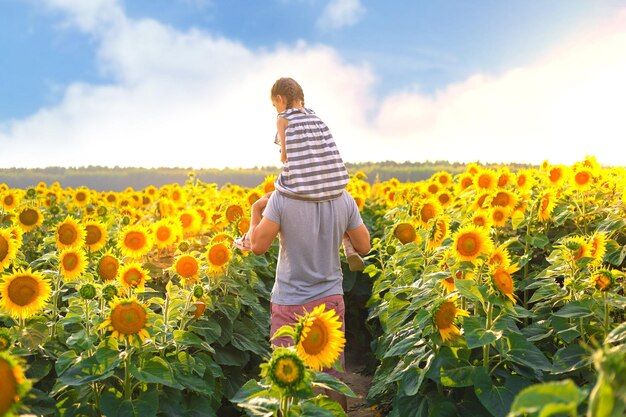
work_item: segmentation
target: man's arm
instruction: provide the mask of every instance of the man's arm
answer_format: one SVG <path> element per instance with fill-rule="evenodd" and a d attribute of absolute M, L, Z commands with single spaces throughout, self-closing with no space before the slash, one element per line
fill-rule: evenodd
<path fill-rule="evenodd" d="M 280 225 L 262 216 L 262 213 L 268 202 L 270 194 L 266 194 L 252 205 L 250 227 L 248 231 L 251 247 L 251 251 L 256 255 L 261 255 L 267 251 L 280 230 Z"/>
<path fill-rule="evenodd" d="M 352 230 L 348 230 L 347 233 L 354 248 L 359 254 L 364 255 L 368 253 L 371 249 L 370 239 L 370 235 L 368 230 L 364 223 L 356 228 Z"/>

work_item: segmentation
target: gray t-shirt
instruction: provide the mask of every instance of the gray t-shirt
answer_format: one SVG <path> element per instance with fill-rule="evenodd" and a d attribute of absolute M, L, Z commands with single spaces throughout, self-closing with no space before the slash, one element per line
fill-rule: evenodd
<path fill-rule="evenodd" d="M 280 225 L 279 237 L 280 244 L 275 283 L 272 290 L 271 301 L 276 304 L 289 305 L 301 305 L 329 295 L 343 294 L 342 282 L 343 278 L 339 256 L 339 252 L 344 232 L 359 227 L 363 222 L 356 204 L 351 195 L 345 189 L 341 196 L 331 201 L 315 202 L 292 199 L 275 192 L 271 196 L 263 213 L 264 217 Z"/>

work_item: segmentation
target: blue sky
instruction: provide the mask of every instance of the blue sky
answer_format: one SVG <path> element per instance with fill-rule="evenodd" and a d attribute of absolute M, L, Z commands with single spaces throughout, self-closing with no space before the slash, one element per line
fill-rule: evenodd
<path fill-rule="evenodd" d="M 591 153 L 603 164 L 626 164 L 609 147 L 626 135 L 617 106 L 625 104 L 626 86 L 619 73 L 626 68 L 626 6 L 622 1 L 556 0 L 471 1 L 247 0 L 2 0 L 0 12 L 0 167 L 69 166 L 96 165 L 221 167 L 278 164 L 276 151 L 265 138 L 272 138 L 276 120 L 268 96 L 272 81 L 281 76 L 292 76 L 302 83 L 308 104 L 329 123 L 344 159 L 351 162 L 384 160 L 413 161 L 435 160 L 500 162 L 574 162 Z"/>

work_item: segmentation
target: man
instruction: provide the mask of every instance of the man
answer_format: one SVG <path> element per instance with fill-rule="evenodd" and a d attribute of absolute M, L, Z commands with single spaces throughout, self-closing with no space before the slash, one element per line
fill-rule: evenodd
<path fill-rule="evenodd" d="M 252 252 L 256 255 L 265 254 L 278 234 L 280 241 L 276 277 L 271 296 L 271 335 L 283 325 L 296 323 L 296 315 L 303 315 L 305 310 L 311 312 L 315 306 L 322 304 L 335 309 L 342 323 L 342 330 L 345 331 L 345 308 L 343 299 L 342 274 L 339 251 L 344 233 L 348 235 L 355 250 L 360 254 L 365 255 L 370 251 L 370 235 L 361 217 L 356 202 L 345 189 L 340 197 L 330 201 L 314 202 L 289 198 L 278 192 L 266 195 L 254 203 L 252 208 L 250 229 L 248 233 Z M 345 396 L 332 392 L 326 394 L 337 401 L 347 410 L 347 401 Z M 342 365 L 345 365 L 342 353 Z"/>

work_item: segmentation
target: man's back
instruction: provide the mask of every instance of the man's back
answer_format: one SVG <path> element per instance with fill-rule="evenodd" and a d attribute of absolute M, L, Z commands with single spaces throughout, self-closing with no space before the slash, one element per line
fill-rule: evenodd
<path fill-rule="evenodd" d="M 275 284 L 272 293 L 272 303 L 291 305 L 305 304 L 310 301 L 333 294 L 343 294 L 342 283 L 342 274 L 339 253 L 342 237 L 345 231 L 355 229 L 363 224 L 354 199 L 345 190 L 340 197 L 332 201 L 312 202 L 291 199 L 276 192 L 272 194 L 262 216 L 279 225 L 280 247 Z"/>

